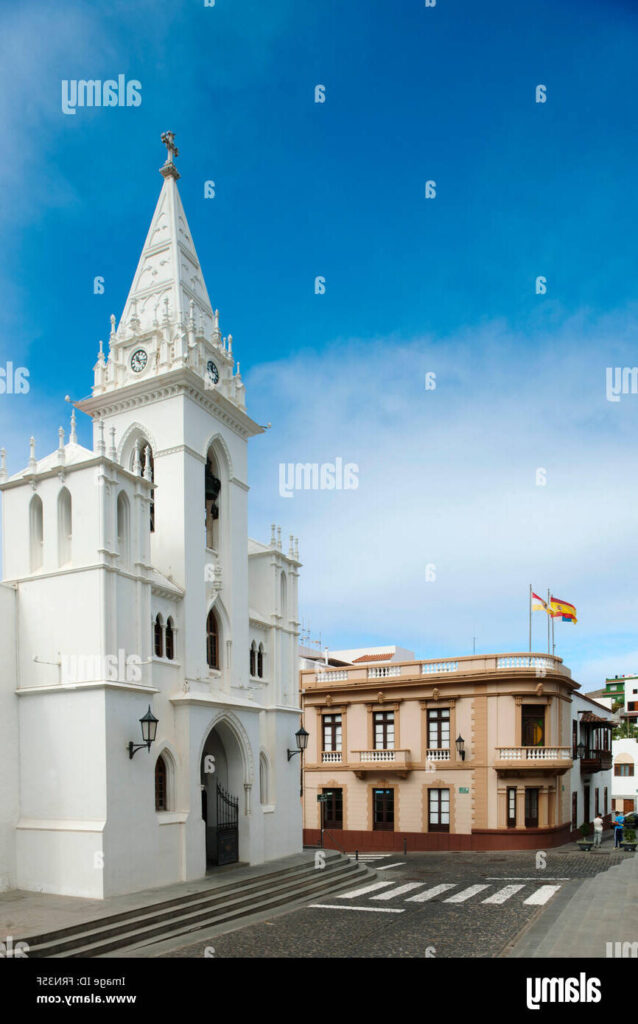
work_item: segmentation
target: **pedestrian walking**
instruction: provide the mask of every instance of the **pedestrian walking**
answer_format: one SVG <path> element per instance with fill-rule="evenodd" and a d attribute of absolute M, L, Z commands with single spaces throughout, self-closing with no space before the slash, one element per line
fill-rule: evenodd
<path fill-rule="evenodd" d="M 593 841 L 594 848 L 598 848 L 601 846 L 603 830 L 603 820 L 599 813 L 598 813 L 594 819 L 593 823 L 594 829 L 594 843 Z"/>
<path fill-rule="evenodd" d="M 622 838 L 624 822 L 624 816 L 621 812 L 617 812 L 614 823 L 615 837 L 615 848 L 619 848 Z"/>

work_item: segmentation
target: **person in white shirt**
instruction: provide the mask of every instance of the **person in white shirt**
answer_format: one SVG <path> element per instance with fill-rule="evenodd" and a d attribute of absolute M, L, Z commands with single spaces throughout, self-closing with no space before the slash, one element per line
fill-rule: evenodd
<path fill-rule="evenodd" d="M 603 820 L 599 813 L 597 814 L 593 821 L 594 831 L 594 847 L 600 847 L 601 845 L 603 829 Z"/>

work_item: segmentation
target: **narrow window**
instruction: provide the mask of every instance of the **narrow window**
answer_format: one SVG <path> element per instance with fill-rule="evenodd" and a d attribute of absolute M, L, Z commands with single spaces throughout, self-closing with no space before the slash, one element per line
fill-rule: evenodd
<path fill-rule="evenodd" d="M 128 500 L 124 492 L 120 492 L 117 502 L 117 547 L 120 558 L 120 562 L 122 566 L 128 566 L 130 557 L 129 507 Z"/>
<path fill-rule="evenodd" d="M 516 787 L 507 787 L 507 827 L 512 828 L 516 827 L 516 794 L 517 792 Z"/>
<path fill-rule="evenodd" d="M 207 662 L 210 669 L 220 669 L 219 644 L 219 631 L 217 618 L 213 609 L 208 613 L 206 630 L 207 632 Z"/>
<path fill-rule="evenodd" d="M 144 475 L 146 466 L 147 456 L 149 460 L 151 481 L 154 481 L 154 459 L 151 448 L 147 441 L 143 440 L 139 444 L 141 473 Z M 154 488 L 151 492 L 150 515 L 150 531 L 155 532 L 155 513 Z"/>
<path fill-rule="evenodd" d="M 263 643 L 260 643 L 257 654 L 257 674 L 258 678 L 263 678 L 263 674 L 264 650 Z"/>
<path fill-rule="evenodd" d="M 173 621 L 170 616 L 167 621 L 165 633 L 165 640 L 166 658 L 170 660 L 174 660 L 174 632 Z"/>
<path fill-rule="evenodd" d="M 218 550 L 219 544 L 219 515 L 221 482 L 212 451 L 209 451 L 205 466 L 205 524 L 206 548 L 213 550 Z"/>
<path fill-rule="evenodd" d="M 38 495 L 34 495 L 30 504 L 30 564 L 31 572 L 34 572 L 41 568 L 43 563 L 43 507 L 41 499 Z"/>
<path fill-rule="evenodd" d="M 160 614 L 158 614 L 155 620 L 154 627 L 154 646 L 155 656 L 159 658 L 163 658 L 163 629 L 162 618 Z"/>
<path fill-rule="evenodd" d="M 59 566 L 64 566 L 71 562 L 72 522 L 72 504 L 71 495 L 66 487 L 60 491 L 58 499 L 58 562 Z"/>
<path fill-rule="evenodd" d="M 286 622 L 288 617 L 287 612 L 287 584 L 286 575 L 282 570 L 280 578 L 280 614 L 284 622 Z"/>
<path fill-rule="evenodd" d="M 166 811 L 168 808 L 167 795 L 167 770 L 164 758 L 160 755 L 156 761 L 155 772 L 155 807 L 156 811 Z"/>
<path fill-rule="evenodd" d="M 250 676 L 255 678 L 256 674 L 256 645 L 254 641 L 253 641 L 250 648 Z"/>
<path fill-rule="evenodd" d="M 260 803 L 264 805 L 268 804 L 268 767 L 266 759 L 262 752 L 260 755 Z"/>

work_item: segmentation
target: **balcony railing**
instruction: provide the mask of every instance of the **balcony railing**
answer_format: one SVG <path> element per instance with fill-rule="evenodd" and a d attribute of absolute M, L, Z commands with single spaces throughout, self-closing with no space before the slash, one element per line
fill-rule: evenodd
<path fill-rule="evenodd" d="M 428 748 L 426 751 L 426 761 L 434 761 L 441 762 L 450 760 L 450 748 Z"/>
<path fill-rule="evenodd" d="M 368 668 L 368 678 L 373 678 L 373 679 L 399 676 L 401 673 L 401 667 L 397 665 L 392 665 L 388 666 L 376 666 Z"/>
<path fill-rule="evenodd" d="M 338 751 L 322 751 L 322 763 L 342 763 L 342 752 Z"/>
<path fill-rule="evenodd" d="M 610 770 L 612 766 L 612 752 L 606 749 L 587 748 L 580 759 L 581 774 L 586 774 Z"/>
<path fill-rule="evenodd" d="M 406 749 L 388 750 L 390 749 L 376 749 L 372 750 L 367 750 L 353 751 L 356 762 L 358 754 L 358 759 L 361 764 L 373 764 L 405 766 L 409 760 L 410 750 Z"/>
<path fill-rule="evenodd" d="M 530 747 L 496 747 L 497 758 L 502 761 L 544 761 L 571 760 L 572 756 L 572 752 L 570 747 L 549 747 L 534 746 Z"/>
<path fill-rule="evenodd" d="M 427 682 L 438 683 L 437 676 L 442 680 L 451 675 L 468 677 L 497 673 L 504 676 L 507 672 L 536 672 L 541 668 L 544 674 L 549 672 L 568 678 L 572 676 L 559 657 L 537 653 L 512 652 L 504 654 L 476 655 L 445 659 L 438 659 L 371 665 L 361 664 L 338 668 L 331 668 L 318 665 L 314 669 L 301 670 L 301 684 L 304 689 L 336 684 L 360 685 L 372 680 L 390 679 L 426 684 L 424 676 L 428 677 Z"/>

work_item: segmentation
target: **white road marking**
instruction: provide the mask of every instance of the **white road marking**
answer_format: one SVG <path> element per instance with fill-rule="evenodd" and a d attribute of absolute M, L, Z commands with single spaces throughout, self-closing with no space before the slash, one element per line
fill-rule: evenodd
<path fill-rule="evenodd" d="M 337 897 L 341 899 L 351 899 L 380 889 L 395 884 L 390 881 L 378 882 L 351 891 Z"/>
<path fill-rule="evenodd" d="M 534 876 L 485 876 L 488 881 L 492 880 L 521 881 L 535 881 L 537 882 L 541 880 L 539 875 Z M 548 881 L 557 881 L 570 880 L 568 876 L 559 876 L 555 877 L 551 876 L 542 876 Z"/>
<path fill-rule="evenodd" d="M 522 902 L 527 905 L 543 905 L 562 887 L 558 885 L 543 885 L 538 889 L 529 897 Z"/>
<path fill-rule="evenodd" d="M 487 885 L 481 884 L 471 886 L 464 890 L 450 897 L 442 902 L 451 903 L 460 903 L 470 898 L 474 895 L 488 887 Z"/>
<path fill-rule="evenodd" d="M 509 885 L 504 887 L 480 902 L 486 904 L 494 904 L 498 905 L 502 904 L 517 892 L 524 888 L 524 884 L 520 884 L 516 885 Z"/>
<path fill-rule="evenodd" d="M 376 870 L 380 871 L 381 870 L 385 870 L 399 866 L 404 866 L 401 862 L 397 862 L 392 864 L 378 867 Z"/>
<path fill-rule="evenodd" d="M 389 900 L 415 889 L 416 888 L 421 888 L 423 884 L 422 882 L 411 882 L 372 897 L 375 900 Z"/>
<path fill-rule="evenodd" d="M 361 907 L 349 905 L 333 905 L 311 904 L 309 908 L 334 909 L 355 911 L 372 912 L 397 913 L 403 913 L 404 909 L 394 908 L 368 907 Z"/>
<path fill-rule="evenodd" d="M 438 885 L 419 894 L 408 898 L 405 902 L 425 902 L 434 898 L 438 895 L 452 888 L 454 888 L 457 883 L 447 883 Z"/>

